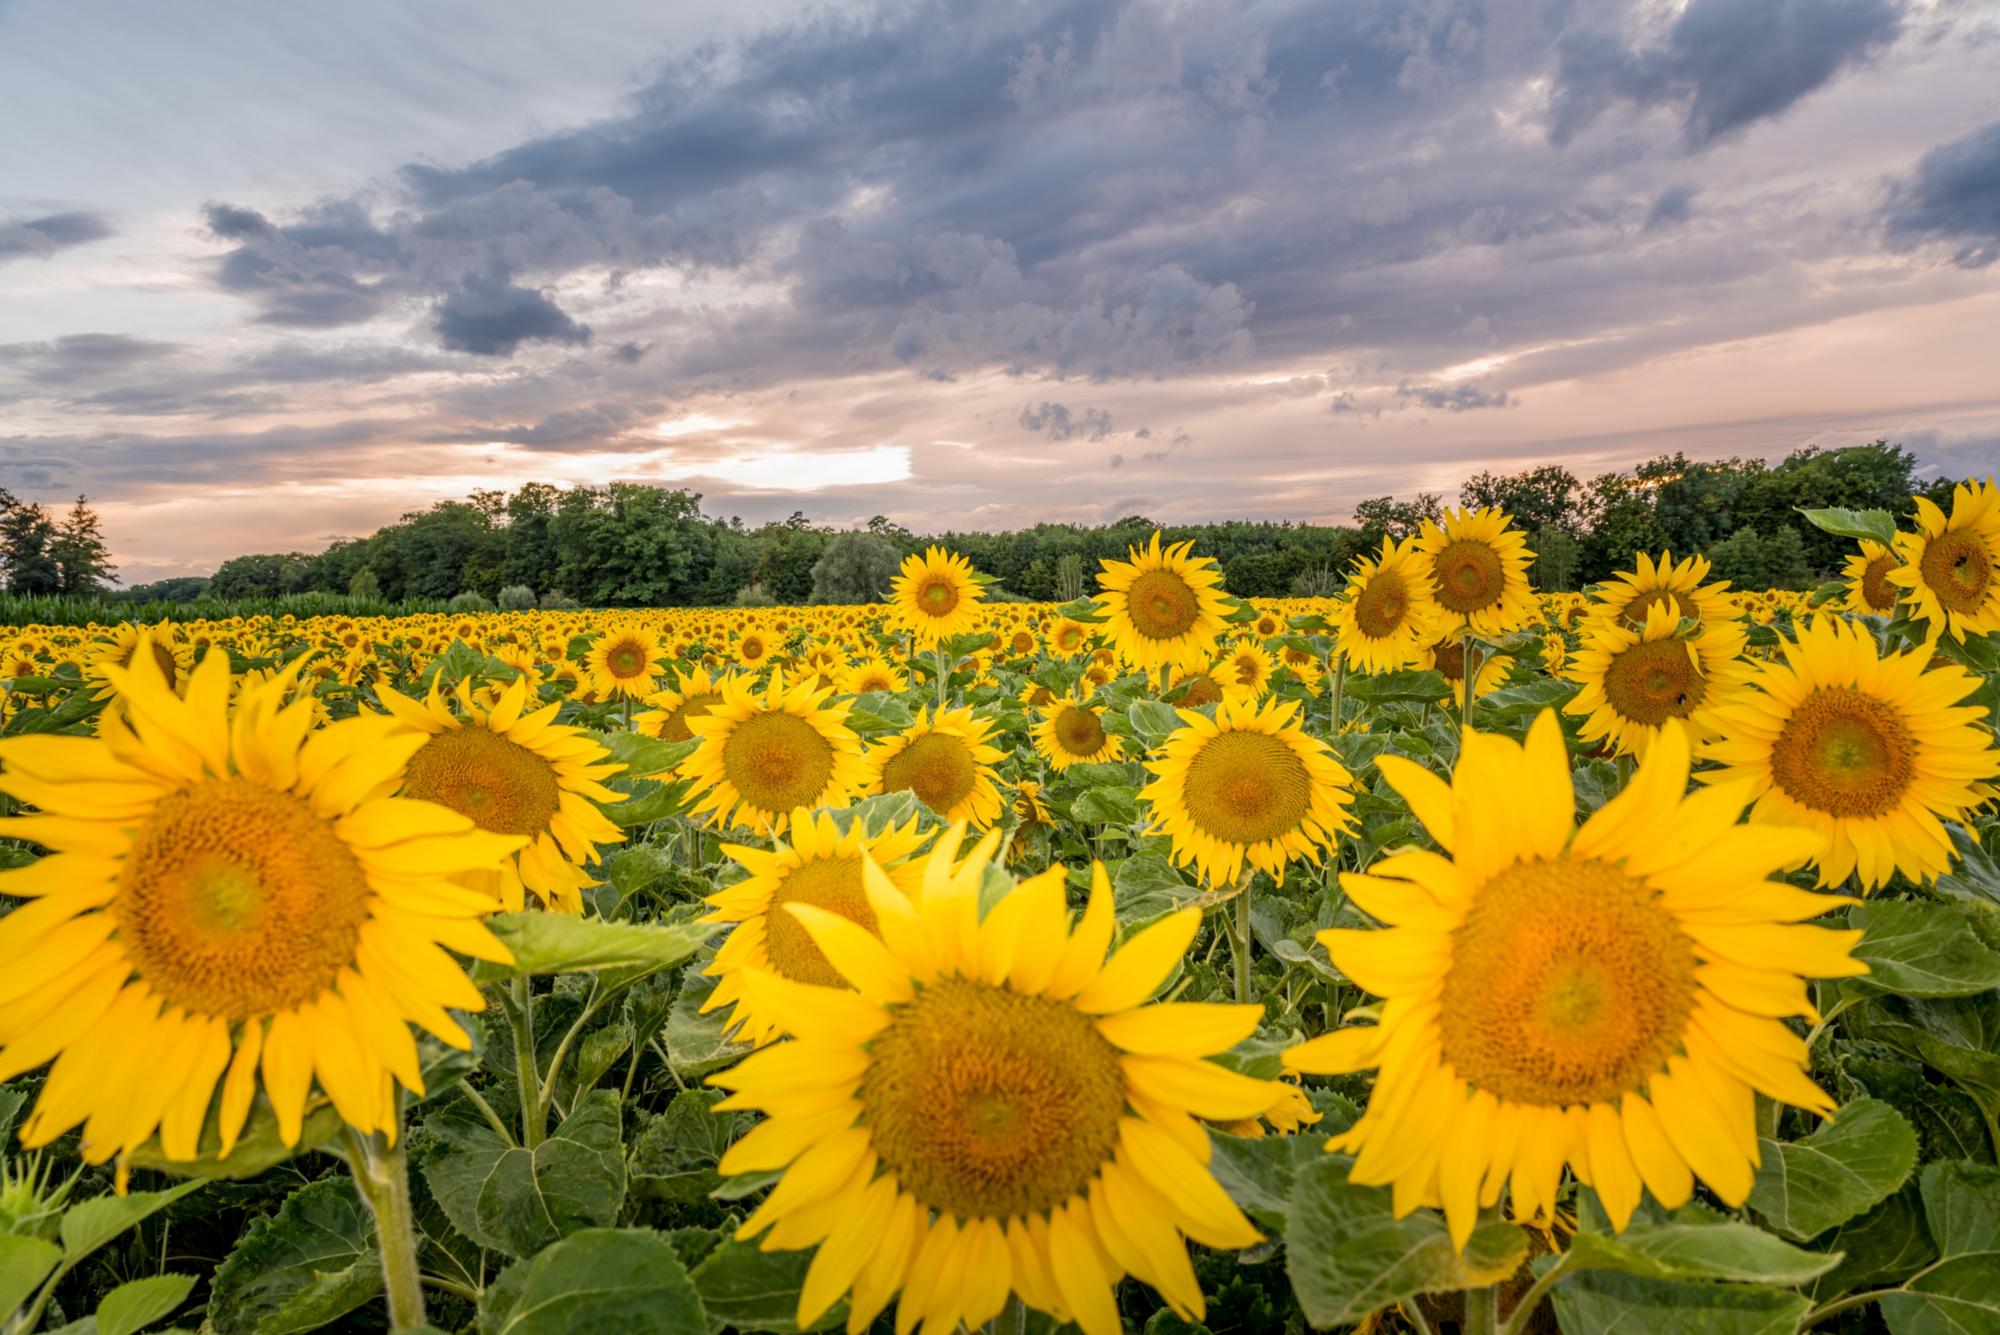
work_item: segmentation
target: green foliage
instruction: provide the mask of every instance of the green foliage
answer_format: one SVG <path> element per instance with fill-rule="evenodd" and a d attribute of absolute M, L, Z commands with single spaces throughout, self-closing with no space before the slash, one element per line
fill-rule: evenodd
<path fill-rule="evenodd" d="M 479 1335 L 567 1335 L 582 1331 L 616 1331 L 624 1335 L 684 1335 L 706 1329 L 706 1318 L 699 1295 L 672 1243 L 653 1230 L 593 1228 L 576 1232 L 503 1271 L 481 1297 L 478 1315 Z"/>
<path fill-rule="evenodd" d="M 528 1257 L 578 1229 L 613 1224 L 625 1197 L 627 1183 L 616 1093 L 593 1090 L 550 1136 L 531 1150 L 504 1138 L 464 1100 L 444 1105 L 425 1122 L 436 1144 L 423 1160 L 423 1174 L 434 1198 L 457 1231 L 482 1246 L 515 1257 Z"/>
<path fill-rule="evenodd" d="M 373 1220 L 349 1177 L 335 1176 L 310 1183 L 287 1198 L 276 1214 L 256 1219 L 213 1276 L 207 1319 L 219 1335 L 293 1335 L 322 1327 L 378 1297 L 384 1282 Z"/>
<path fill-rule="evenodd" d="M 537 599 L 533 589 L 525 585 L 510 585 L 501 589 L 495 597 L 495 606 L 502 611 L 515 611 L 534 610 L 537 605 Z"/>
<path fill-rule="evenodd" d="M 887 596 L 901 561 L 901 553 L 892 542 L 872 532 L 842 533 L 829 541 L 811 571 L 810 602 L 817 604 L 860 604 L 881 601 Z"/>

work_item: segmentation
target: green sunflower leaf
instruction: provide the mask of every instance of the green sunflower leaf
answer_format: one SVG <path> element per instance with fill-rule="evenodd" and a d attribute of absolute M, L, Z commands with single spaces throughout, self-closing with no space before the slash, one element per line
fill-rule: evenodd
<path fill-rule="evenodd" d="M 1762 1161 L 1748 1204 L 1776 1231 L 1796 1241 L 1807 1241 L 1871 1208 L 1902 1186 L 1917 1163 L 1918 1140 L 1910 1124 L 1887 1103 L 1863 1098 L 1842 1106 L 1835 1119 L 1801 1141 L 1785 1143 L 1761 1139 Z"/>
<path fill-rule="evenodd" d="M 1848 924 L 1865 932 L 1852 954 L 1869 965 L 1870 973 L 1844 984 L 1852 988 L 1917 997 L 1965 996 L 2000 986 L 2000 955 L 1982 943 L 1963 909 L 1956 905 L 1905 901 L 1883 901 L 1854 907 L 1848 914 Z"/>
<path fill-rule="evenodd" d="M 480 1335 L 568 1335 L 582 1331 L 615 1331 L 622 1335 L 687 1335 L 710 1328 L 702 1302 L 672 1243 L 663 1234 L 647 1229 L 594 1228 L 578 1231 L 504 1270 L 481 1296 L 477 1326 Z"/>

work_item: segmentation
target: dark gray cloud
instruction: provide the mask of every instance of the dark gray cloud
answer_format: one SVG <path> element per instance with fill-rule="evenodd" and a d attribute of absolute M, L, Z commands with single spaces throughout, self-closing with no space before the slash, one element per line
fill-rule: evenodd
<path fill-rule="evenodd" d="M 1691 185 L 1681 183 L 1670 187 L 1657 197 L 1648 212 L 1644 225 L 1644 231 L 1655 232 L 1687 222 L 1692 215 L 1692 205 L 1697 193 Z"/>
<path fill-rule="evenodd" d="M 470 277 L 448 293 L 436 307 L 434 328 L 444 349 L 486 356 L 509 356 L 524 342 L 549 342 L 572 345 L 587 344 L 591 335 L 590 327 L 576 323 L 543 293 L 511 283 L 502 275 L 490 274 Z"/>
<path fill-rule="evenodd" d="M 2000 120 L 1927 151 L 1910 176 L 1897 185 L 1886 221 L 1892 243 L 1905 247 L 1936 239 L 1958 245 L 1953 262 L 1968 268 L 1985 267 L 2000 258 Z"/>
<path fill-rule="evenodd" d="M 1028 431 L 1042 434 L 1050 441 L 1065 441 L 1079 435 L 1092 442 L 1102 440 L 1111 432 L 1113 423 L 1111 415 L 1103 409 L 1087 408 L 1075 413 L 1064 403 L 1045 401 L 1035 405 L 1023 406 L 1017 419 L 1021 427 Z M 1150 431 L 1142 428 L 1139 435 L 1150 436 Z"/>
<path fill-rule="evenodd" d="M 35 386 L 68 386 L 93 381 L 169 357 L 179 349 L 172 343 L 107 333 L 92 333 L 64 336 L 41 342 L 0 344 L 0 368 Z"/>
<path fill-rule="evenodd" d="M 1693 0 L 1680 13 L 1661 44 L 1633 45 L 1624 32 L 1583 25 L 1562 34 L 1550 130 L 1551 141 L 1564 145 L 1617 102 L 1672 107 L 1681 114 L 1685 143 L 1696 150 L 1782 113 L 1850 67 L 1879 51 L 1898 35 L 1904 18 L 1896 0 Z"/>
<path fill-rule="evenodd" d="M 1398 400 L 1419 407 L 1454 412 L 1515 406 L 1516 402 L 1506 391 L 1485 388 L 1471 381 L 1450 385 L 1400 385 L 1395 392 Z"/>
<path fill-rule="evenodd" d="M 46 258 L 62 250 L 106 238 L 113 234 L 112 229 L 100 214 L 84 211 L 71 211 L 32 218 L 0 219 L 0 263 L 19 258 Z"/>

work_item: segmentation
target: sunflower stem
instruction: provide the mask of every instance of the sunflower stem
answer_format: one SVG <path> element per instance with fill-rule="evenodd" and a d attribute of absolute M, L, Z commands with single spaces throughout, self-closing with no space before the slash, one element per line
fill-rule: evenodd
<path fill-rule="evenodd" d="M 1461 737 L 1460 756 L 1464 754 L 1465 744 L 1472 732 L 1472 715 L 1477 669 L 1473 639 L 1469 631 L 1461 639 L 1461 668 L 1463 680 L 1463 694 L 1461 710 Z"/>
<path fill-rule="evenodd" d="M 364 1136 L 350 1127 L 344 1132 L 348 1143 L 347 1159 L 357 1188 L 373 1216 L 382 1262 L 390 1328 L 397 1331 L 424 1327 L 426 1321 L 407 1161 L 400 1134 L 393 1145 L 380 1132 Z"/>
<path fill-rule="evenodd" d="M 1347 666 L 1345 655 L 1340 653 L 1335 658 L 1331 691 L 1330 722 L 1330 736 L 1336 740 L 1341 735 L 1344 682 Z"/>
<path fill-rule="evenodd" d="M 1463 1291 L 1465 1310 L 1464 1335 L 1497 1335 L 1499 1327 L 1498 1310 L 1498 1287 L 1490 1285 L 1482 1288 Z"/>
<path fill-rule="evenodd" d="M 946 708 L 949 673 L 944 645 L 940 643 L 935 650 L 937 685 L 937 708 L 940 713 Z"/>
<path fill-rule="evenodd" d="M 1522 1335 L 1534 1313 L 1560 1278 L 1566 1274 L 1573 1252 L 1563 1252 L 1535 1281 L 1516 1303 L 1500 1329 L 1500 1335 Z M 1810 1322 L 1800 1328 L 1809 1328 Z"/>
<path fill-rule="evenodd" d="M 512 1004 L 505 1009 L 513 1036 L 517 1071 L 517 1082 L 520 1094 L 523 1146 L 531 1151 L 545 1139 L 546 1109 L 542 1099 L 536 1055 L 531 992 L 528 977 L 515 978 L 511 984 Z"/>
<path fill-rule="evenodd" d="M 1253 946 L 1250 913 L 1251 889 L 1255 868 L 1245 867 L 1235 900 L 1236 927 L 1234 959 L 1235 969 L 1235 1001 L 1241 1005 L 1250 1002 L 1250 978 Z"/>

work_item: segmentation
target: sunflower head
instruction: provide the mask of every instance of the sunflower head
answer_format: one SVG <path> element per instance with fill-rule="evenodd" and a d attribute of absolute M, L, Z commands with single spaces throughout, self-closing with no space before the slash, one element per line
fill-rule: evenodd
<path fill-rule="evenodd" d="M 1666 608 L 1674 621 L 1691 621 L 1703 627 L 1732 619 L 1735 614 L 1727 580 L 1703 584 L 1711 567 L 1707 557 L 1691 556 L 1676 563 L 1669 552 L 1662 552 L 1657 560 L 1642 552 L 1636 555 L 1634 570 L 1616 573 L 1599 588 L 1590 613 L 1594 624 L 1643 629 L 1655 608 Z"/>
<path fill-rule="evenodd" d="M 1697 1177 L 1731 1205 L 1741 1205 L 1754 1183 L 1756 1094 L 1830 1114 L 1833 1101 L 1808 1079 L 1805 1046 L 1780 1017 L 1817 1018 L 1803 980 L 1865 973 L 1850 953 L 1861 933 L 1796 924 L 1852 901 L 1805 892 L 1768 877 L 1820 845 L 1812 832 L 1734 823 L 1749 793 L 1738 783 L 1687 796 L 1691 749 L 1683 724 L 1669 723 L 1625 790 L 1577 827 L 1569 758 L 1553 712 L 1544 712 L 1521 742 L 1472 733 L 1449 783 L 1407 758 L 1381 756 L 1379 768 L 1444 851 L 1395 853 L 1341 882 L 1355 904 L 1384 925 L 1378 930 L 1331 929 L 1318 935 L 1338 969 L 1381 1000 L 1376 1024 L 1340 1029 L 1288 1050 L 1286 1063 L 1306 1073 L 1347 1073 L 1379 1067 L 1375 1097 L 1359 1123 L 1327 1146 L 1354 1153 L 1353 1181 L 1392 1187 L 1399 1216 L 1421 1204 L 1443 1205 L 1454 1241 L 1463 1247 L 1480 1212 L 1510 1192 L 1516 1217 L 1553 1218 L 1565 1163 L 1595 1187 L 1615 1228 L 1624 1228 L 1645 1190 L 1670 1210 L 1688 1201 Z"/>
<path fill-rule="evenodd" d="M 1855 874 L 1864 890 L 1881 887 L 1898 871 L 1920 884 L 1950 870 L 1952 845 L 1941 822 L 1959 819 L 1988 798 L 1987 784 L 2000 772 L 2000 752 L 1983 724 L 1984 709 L 1960 703 L 1979 690 L 1979 680 L 1951 662 L 1933 663 L 1924 651 L 1881 656 L 1866 627 L 1822 615 L 1806 625 L 1783 648 L 1783 661 L 1761 665 L 1744 697 L 1715 711 L 1717 734 L 1703 754 L 1723 767 L 1699 776 L 1711 783 L 1747 782 L 1754 797 L 1753 820 L 1812 829 L 1824 840 L 1818 859 L 1821 885 L 1836 885 Z"/>
<path fill-rule="evenodd" d="M 1902 563 L 1885 574 L 1889 583 L 1906 592 L 1912 618 L 1923 623 L 1932 642 L 1948 632 L 1955 640 L 2000 630 L 2000 490 L 1990 477 L 1983 482 L 1963 482 L 1955 488 L 1949 517 L 1926 497 L 1915 498 L 1917 532 L 1897 534 L 1895 548 Z"/>
<path fill-rule="evenodd" d="M 1844 610 L 1861 615 L 1893 616 L 1901 591 L 1888 577 L 1900 562 L 1893 549 L 1865 539 L 1860 542 L 1858 551 L 1845 560 L 1843 570 L 1847 587 L 1841 604 Z"/>
<path fill-rule="evenodd" d="M 971 563 L 964 556 L 933 546 L 920 555 L 913 553 L 905 559 L 890 588 L 897 624 L 912 635 L 915 646 L 924 649 L 978 628 L 982 620 L 984 588 L 975 577 Z"/>
<path fill-rule="evenodd" d="M 1054 697 L 1041 709 L 1039 719 L 1030 730 L 1036 751 L 1059 773 L 1078 763 L 1115 761 L 1123 755 L 1121 739 L 1106 730 L 1103 721 L 1103 707 L 1090 703 L 1088 693 L 1080 691 L 1068 696 Z"/>
<path fill-rule="evenodd" d="M 1359 559 L 1334 617 L 1340 651 L 1352 665 L 1366 672 L 1390 671 L 1413 665 L 1437 633 L 1443 614 L 1435 601 L 1431 573 L 1414 537 L 1399 541 L 1385 539 L 1378 557 Z"/>
<path fill-rule="evenodd" d="M 1155 776 L 1139 795 L 1151 811 L 1153 826 L 1171 838 L 1171 854 L 1176 864 L 1194 863 L 1205 884 L 1229 886 L 1248 866 L 1281 878 L 1293 860 L 1317 861 L 1350 826 L 1351 778 L 1322 742 L 1306 734 L 1297 720 L 1299 702 L 1272 700 L 1262 704 L 1224 699 L 1213 718 L 1187 709 L 1179 711 L 1184 726 L 1170 735 L 1147 764 Z"/>
<path fill-rule="evenodd" d="M 1742 659 L 1747 634 L 1737 622 L 1712 621 L 1703 628 L 1686 632 L 1677 608 L 1668 600 L 1651 604 L 1642 627 L 1636 630 L 1618 621 L 1597 622 L 1568 667 L 1568 676 L 1583 687 L 1564 710 L 1583 717 L 1582 740 L 1607 744 L 1617 754 L 1641 754 L 1669 720 L 1686 720 L 1699 738 L 1712 735 L 1712 711 L 1739 690 L 1751 669 Z"/>
<path fill-rule="evenodd" d="M 748 970 L 744 987 L 787 1037 L 710 1080 L 734 1092 L 717 1107 L 761 1110 L 768 1119 L 730 1148 L 720 1165 L 724 1174 L 784 1170 L 778 1185 L 738 1231 L 770 1248 L 817 1247 L 796 1313 L 803 1328 L 848 1294 L 848 1331 L 862 1332 L 900 1291 L 898 1329 L 976 1327 L 998 1314 L 1010 1293 L 1091 1335 L 1115 1335 L 1122 1328 L 1110 1290 L 1128 1272 L 1153 1285 L 1184 1320 L 1200 1320 L 1204 1300 L 1181 1239 L 1240 1248 L 1258 1236 L 1209 1173 L 1207 1136 L 1190 1116 L 1233 1120 L 1271 1107 L 1275 1090 L 1206 1059 L 1248 1036 L 1262 1013 L 1258 1007 L 1146 1003 L 1175 968 L 1200 925 L 1199 910 L 1185 910 L 1137 933 L 1107 960 L 1115 919 L 1108 876 L 1095 866 L 1089 906 L 1072 926 L 1060 866 L 990 897 L 996 833 L 959 861 L 960 826 L 926 860 L 918 893 L 908 894 L 870 860 L 862 868 L 874 932 L 844 914 L 798 903 L 788 907 L 846 986 L 825 988 Z"/>
<path fill-rule="evenodd" d="M 1470 624 L 1476 633 L 1493 638 L 1532 623 L 1538 614 L 1526 572 L 1534 557 L 1508 515 L 1493 509 L 1446 511 L 1443 524 L 1427 520 L 1415 541 L 1416 550 L 1429 562 L 1433 599 L 1446 618 Z"/>
<path fill-rule="evenodd" d="M 490 832 L 524 837 L 528 844 L 498 868 L 493 889 L 502 908 L 519 912 L 531 890 L 544 907 L 566 912 L 582 912 L 582 890 L 598 883 L 585 870 L 598 860 L 600 846 L 623 842 L 626 836 L 598 807 L 626 799 L 602 783 L 623 769 L 585 729 L 555 723 L 560 701 L 529 710 L 529 682 L 521 677 L 489 698 L 481 698 L 463 681 L 452 695 L 456 713 L 439 690 L 439 678 L 422 705 L 385 685 L 377 685 L 378 699 L 396 718 L 428 738 L 409 760 L 403 795 L 449 807 Z"/>
<path fill-rule="evenodd" d="M 809 680 L 788 685 L 775 678 L 760 689 L 744 676 L 733 676 L 721 683 L 721 700 L 706 714 L 688 721 L 700 745 L 680 766 L 680 777 L 690 782 L 694 813 L 723 824 L 781 833 L 794 810 L 845 807 L 869 776 L 859 738 L 847 724 L 847 706 L 827 703 L 830 692 L 815 688 Z"/>
<path fill-rule="evenodd" d="M 633 718 L 634 731 L 669 742 L 688 741 L 694 736 L 687 722 L 708 713 L 721 699 L 721 678 L 711 675 L 705 668 L 697 667 L 682 674 L 674 687 L 654 693 L 645 700 L 649 708 Z"/>
<path fill-rule="evenodd" d="M 873 792 L 911 791 L 932 812 L 949 821 L 968 821 L 982 830 L 997 821 L 1001 804 L 992 769 L 1004 754 L 989 743 L 996 724 L 974 714 L 970 708 L 921 711 L 911 727 L 871 748 L 866 757 Z"/>
<path fill-rule="evenodd" d="M 653 693 L 659 669 L 658 662 L 666 657 L 666 650 L 655 634 L 635 627 L 613 627 L 599 636 L 585 656 L 584 665 L 594 688 L 604 697 L 620 696 L 643 697 Z"/>
<path fill-rule="evenodd" d="M 1146 670 L 1205 666 L 1215 639 L 1226 626 L 1221 571 L 1212 559 L 1191 556 L 1192 541 L 1162 547 L 1162 535 L 1155 531 L 1148 546 L 1130 548 L 1127 561 L 1103 560 L 1099 583 L 1107 616 L 1105 627 L 1118 653 L 1129 663 Z"/>
<path fill-rule="evenodd" d="M 0 833 L 51 849 L 44 859 L 0 874 L 0 892 L 31 899 L 5 918 L 0 961 L 0 1081 L 54 1059 L 21 1140 L 36 1147 L 82 1123 L 84 1157 L 96 1163 L 158 1136 L 169 1158 L 195 1159 L 219 1084 L 219 1154 L 233 1147 L 260 1084 L 272 1105 L 284 1143 L 296 1144 L 315 1081 L 348 1125 L 394 1135 L 398 1119 L 394 1085 L 423 1090 L 411 1021 L 460 1048 L 471 1044 L 444 1008 L 481 1009 L 482 996 L 438 947 L 504 962 L 509 953 L 480 923 L 493 900 L 459 881 L 493 869 L 525 840 L 484 830 L 445 806 L 393 796 L 426 736 L 385 715 L 365 714 L 315 729 L 312 699 L 294 696 L 303 658 L 234 696 L 226 655 L 209 653 L 177 695 L 142 632 L 128 667 L 107 666 L 106 679 L 126 705 L 92 738 L 32 734 L 0 741 L 0 790 L 38 810 L 0 824 Z"/>

